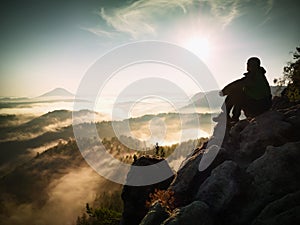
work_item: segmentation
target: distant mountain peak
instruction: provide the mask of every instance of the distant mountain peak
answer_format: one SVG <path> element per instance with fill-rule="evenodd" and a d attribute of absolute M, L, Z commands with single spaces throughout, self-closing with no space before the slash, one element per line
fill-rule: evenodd
<path fill-rule="evenodd" d="M 64 97 L 72 97 L 75 95 L 63 88 L 56 88 L 38 97 L 57 97 L 55 96 Z"/>

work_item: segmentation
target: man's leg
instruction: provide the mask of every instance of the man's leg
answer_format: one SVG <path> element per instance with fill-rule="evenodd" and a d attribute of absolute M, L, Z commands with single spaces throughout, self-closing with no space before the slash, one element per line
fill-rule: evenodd
<path fill-rule="evenodd" d="M 240 118 L 242 108 L 241 107 L 239 104 L 236 104 L 233 109 L 232 114 L 233 114 L 232 119 L 232 121 L 239 121 L 239 116 Z"/>
<path fill-rule="evenodd" d="M 215 122 L 219 122 L 226 119 L 228 120 L 226 121 L 231 120 L 230 113 L 231 110 L 233 106 L 233 103 L 230 95 L 229 95 L 227 96 L 226 96 L 225 100 L 222 106 L 221 105 L 222 112 L 217 116 L 211 119 Z"/>
<path fill-rule="evenodd" d="M 239 121 L 239 118 L 241 114 L 242 109 L 246 115 L 248 108 L 249 102 L 247 97 L 241 89 L 240 91 L 236 96 L 235 102 L 236 102 L 235 106 L 233 110 L 233 120 L 235 121 Z"/>
<path fill-rule="evenodd" d="M 234 106 L 234 99 L 232 95 L 228 95 L 225 100 L 224 105 L 223 103 L 222 109 L 225 113 L 226 111 L 227 118 L 231 118 L 230 113 L 232 109 Z"/>
<path fill-rule="evenodd" d="M 246 117 L 249 118 L 249 117 L 252 118 L 256 116 L 257 109 L 258 105 L 257 106 L 257 101 L 254 100 L 246 96 L 245 97 L 244 104 L 242 106 L 242 110 L 243 110 Z"/>

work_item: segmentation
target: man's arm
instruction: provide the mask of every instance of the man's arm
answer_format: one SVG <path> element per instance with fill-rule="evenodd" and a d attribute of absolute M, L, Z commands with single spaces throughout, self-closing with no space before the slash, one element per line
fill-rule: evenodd
<path fill-rule="evenodd" d="M 246 77 L 243 77 L 243 78 L 236 80 L 230 83 L 223 88 L 220 93 L 221 96 L 227 95 L 242 89 L 243 88 Z"/>

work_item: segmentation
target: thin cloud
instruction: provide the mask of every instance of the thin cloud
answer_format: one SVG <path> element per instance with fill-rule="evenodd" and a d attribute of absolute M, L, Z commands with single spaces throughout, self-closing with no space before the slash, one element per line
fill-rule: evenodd
<path fill-rule="evenodd" d="M 98 36 L 102 36 L 110 38 L 114 38 L 118 36 L 118 33 L 117 32 L 107 31 L 100 28 L 95 28 L 81 27 L 82 30 L 85 30 L 94 34 Z"/>
<path fill-rule="evenodd" d="M 135 2 L 130 5 L 120 8 L 107 11 L 103 8 L 101 10 L 99 14 L 105 21 L 109 26 L 113 27 L 116 31 L 128 34 L 134 39 L 137 39 L 142 36 L 146 35 L 157 36 L 157 29 L 159 25 L 156 23 L 157 18 L 164 16 L 166 12 L 168 12 L 171 10 L 180 10 L 182 14 L 187 13 L 187 7 L 193 5 L 193 0 L 179 0 L 175 1 L 161 0 L 140 0 Z"/>
<path fill-rule="evenodd" d="M 120 8 L 114 9 L 106 9 L 102 8 L 98 14 L 106 23 L 107 25 L 111 27 L 117 32 L 123 33 L 128 35 L 135 40 L 144 36 L 156 36 L 159 25 L 156 21 L 159 18 L 163 19 L 167 12 L 173 11 L 177 11 L 184 15 L 188 11 L 187 7 L 193 5 L 193 0 L 180 0 L 175 2 L 171 1 L 163 0 L 141 0 L 133 3 Z M 101 35 L 103 31 L 106 36 L 107 35 L 106 31 L 100 28 L 98 28 L 96 33 Z"/>
<path fill-rule="evenodd" d="M 178 19 L 178 15 L 173 12 L 189 15 L 190 14 L 195 15 L 195 18 L 201 19 L 204 16 L 197 11 L 197 7 L 204 7 L 208 9 L 204 14 L 210 17 L 214 20 L 216 25 L 220 25 L 224 28 L 230 24 L 241 15 L 246 14 L 250 7 L 262 7 L 265 16 L 269 14 L 274 4 L 274 0 L 262 1 L 264 0 L 258 0 L 254 2 L 249 0 L 216 0 L 212 1 L 202 0 L 178 0 L 174 1 L 162 0 L 138 0 L 129 5 L 125 5 L 122 7 L 111 9 L 101 8 L 98 14 L 104 21 L 109 28 L 114 30 L 111 31 L 102 27 L 100 28 L 93 28 L 85 29 L 99 36 L 116 37 L 116 33 L 129 35 L 133 39 L 138 39 L 144 37 L 155 37 L 159 34 L 164 22 L 168 16 L 173 17 L 173 19 Z"/>
<path fill-rule="evenodd" d="M 272 20 L 271 16 L 269 15 L 272 9 L 273 9 L 274 3 L 275 0 L 268 0 L 266 3 L 264 10 L 265 8 L 265 14 L 266 18 L 263 21 L 259 26 L 263 26 L 264 25 L 270 21 Z"/>
<path fill-rule="evenodd" d="M 242 14 L 241 10 L 241 1 L 239 0 L 229 0 L 225 1 L 223 0 L 220 0 L 216 1 L 208 1 L 209 6 L 210 4 L 211 10 L 211 14 L 221 22 L 223 27 L 227 26 L 228 25 L 236 18 Z"/>
<path fill-rule="evenodd" d="M 262 8 L 258 10 L 263 10 L 263 12 L 264 16 L 268 15 L 272 9 L 274 5 L 274 0 L 263 1 L 263 0 L 252 1 L 248 0 L 247 1 L 239 0 L 216 0 L 206 2 L 210 5 L 211 11 L 212 16 L 219 20 L 222 24 L 223 28 L 230 24 L 231 22 L 241 16 L 250 12 L 248 8 L 253 7 Z M 267 17 L 268 21 L 269 17 Z"/>
<path fill-rule="evenodd" d="M 270 13 L 270 12 L 273 8 L 275 0 L 268 0 L 266 4 L 265 11 L 266 9 L 265 13 L 266 15 Z"/>

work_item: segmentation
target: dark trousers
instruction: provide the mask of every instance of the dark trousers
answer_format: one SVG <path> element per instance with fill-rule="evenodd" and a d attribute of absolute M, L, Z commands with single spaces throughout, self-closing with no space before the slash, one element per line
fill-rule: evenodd
<path fill-rule="evenodd" d="M 242 109 L 247 117 L 253 117 L 257 116 L 270 109 L 272 105 L 272 96 L 270 95 L 271 96 L 258 100 L 252 99 L 248 97 L 248 98 L 246 97 L 244 105 L 243 104 Z"/>
<path fill-rule="evenodd" d="M 246 117 L 254 117 L 270 109 L 271 105 L 271 96 L 268 97 L 263 99 L 258 100 L 252 99 L 247 96 L 242 92 L 238 93 L 232 94 L 227 95 L 227 96 L 223 105 L 222 108 L 223 111 L 226 112 L 228 118 L 230 118 L 235 121 L 239 120 L 239 118 L 241 114 L 241 110 L 245 111 L 244 112 Z M 232 111 L 232 118 L 230 115 L 231 109 Z"/>
<path fill-rule="evenodd" d="M 227 118 L 231 118 L 233 120 L 239 120 L 240 114 L 241 116 L 241 111 L 243 108 L 243 102 L 245 98 L 245 96 L 241 94 L 228 94 L 226 98 L 224 104 L 223 103 L 222 110 L 227 113 Z M 232 117 L 230 115 L 231 109 L 232 111 Z"/>

